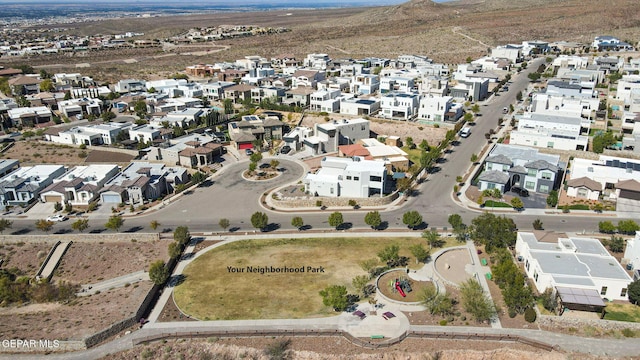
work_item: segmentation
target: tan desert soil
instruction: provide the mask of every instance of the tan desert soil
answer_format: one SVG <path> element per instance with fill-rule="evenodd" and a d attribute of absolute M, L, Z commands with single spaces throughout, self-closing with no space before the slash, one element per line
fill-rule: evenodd
<path fill-rule="evenodd" d="M 146 281 L 126 287 L 115 289 L 87 297 L 79 298 L 67 305 L 57 304 L 37 304 L 26 307 L 20 307 L 0 308 L 0 338 L 5 339 L 19 338 L 23 339 L 80 340 L 134 314 L 152 286 L 152 282 Z"/>
<path fill-rule="evenodd" d="M 465 341 L 465 350 L 455 350 L 460 347 L 460 341 L 438 340 L 408 339 L 392 347 L 375 350 L 358 347 L 340 337 L 324 337 L 322 338 L 291 338 L 289 349 L 295 350 L 290 359 L 325 359 L 329 360 L 360 359 L 417 359 L 482 360 L 486 359 L 499 360 L 554 360 L 567 359 L 562 353 L 541 351 L 522 344 L 473 341 Z M 195 359 L 213 358 L 220 359 L 269 359 L 264 350 L 288 339 L 282 338 L 265 339 L 261 338 L 242 338 L 236 339 L 210 338 L 206 340 L 170 340 L 166 342 L 144 345 L 106 358 L 115 360 L 139 358 L 172 359 L 176 358 Z M 580 359 L 595 359 L 595 357 L 580 357 Z"/>
<path fill-rule="evenodd" d="M 0 244 L 0 259 L 5 260 L 1 267 L 7 269 L 16 267 L 26 275 L 31 276 L 35 276 L 39 268 L 46 257 L 52 246 L 51 244 L 39 243 L 32 243 L 16 242 L 10 243 L 6 243 Z"/>
<path fill-rule="evenodd" d="M 109 243 L 111 242 L 102 243 L 74 242 L 63 257 L 58 268 L 55 273 L 54 280 L 65 280 L 79 284 L 95 283 L 104 280 L 121 276 L 142 270 L 147 271 L 151 262 L 160 259 L 165 261 L 169 258 L 168 253 L 168 247 L 169 241 L 159 240 L 150 242 L 145 241 Z M 134 233 L 128 237 L 135 238 Z"/>

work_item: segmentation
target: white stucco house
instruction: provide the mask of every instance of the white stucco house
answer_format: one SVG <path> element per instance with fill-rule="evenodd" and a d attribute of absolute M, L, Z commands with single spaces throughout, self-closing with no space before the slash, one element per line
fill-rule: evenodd
<path fill-rule="evenodd" d="M 611 256 L 599 240 L 591 238 L 575 237 L 559 238 L 554 242 L 542 242 L 537 239 L 534 233 L 526 232 L 518 232 L 515 249 L 518 257 L 524 264 L 525 272 L 540 293 L 544 292 L 547 288 L 564 287 L 592 291 L 600 295 L 602 299 L 613 300 L 628 300 L 627 291 L 628 285 L 633 281 L 617 260 Z"/>
<path fill-rule="evenodd" d="M 359 157 L 348 158 L 344 157 L 324 157 L 321 162 L 321 168 L 314 174 L 311 173 L 307 174 L 303 181 L 305 185 L 305 191 L 314 196 L 337 197 L 360 198 L 366 198 L 372 196 L 382 196 L 389 191 L 387 185 L 387 171 L 384 162 L 380 161 L 369 160 Z"/>

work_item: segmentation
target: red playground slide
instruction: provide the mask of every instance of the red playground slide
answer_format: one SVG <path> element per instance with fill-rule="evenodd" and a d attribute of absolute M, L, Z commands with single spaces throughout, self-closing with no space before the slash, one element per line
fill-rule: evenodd
<path fill-rule="evenodd" d="M 398 291 L 402 297 L 406 297 L 406 295 L 400 285 L 399 281 L 396 281 L 395 286 L 395 287 Z"/>

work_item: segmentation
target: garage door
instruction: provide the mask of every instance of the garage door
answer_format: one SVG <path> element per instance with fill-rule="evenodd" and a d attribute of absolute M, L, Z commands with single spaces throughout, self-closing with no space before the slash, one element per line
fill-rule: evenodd
<path fill-rule="evenodd" d="M 44 196 L 44 201 L 47 202 L 58 202 L 62 203 L 63 201 L 61 196 L 57 195 L 46 195 L 48 196 Z"/>
<path fill-rule="evenodd" d="M 251 149 L 253 148 L 253 144 L 251 143 L 241 143 L 237 145 L 240 150 Z"/>
<path fill-rule="evenodd" d="M 120 203 L 121 201 L 120 196 L 115 194 L 104 194 L 101 196 L 103 204 L 104 203 Z"/>

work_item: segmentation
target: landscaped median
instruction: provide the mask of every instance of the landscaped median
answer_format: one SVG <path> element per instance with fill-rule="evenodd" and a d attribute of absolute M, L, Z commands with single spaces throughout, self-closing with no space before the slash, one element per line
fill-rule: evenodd
<path fill-rule="evenodd" d="M 409 249 L 413 244 L 425 244 L 425 240 L 420 238 L 379 238 L 276 239 L 236 241 L 211 250 L 195 259 L 184 271 L 185 280 L 174 289 L 174 301 L 183 313 L 201 320 L 301 318 L 331 316 L 336 314 L 332 308 L 324 305 L 319 292 L 331 285 L 345 285 L 350 295 L 359 293 L 352 285 L 352 278 L 366 274 L 360 264 L 363 260 L 377 259 L 377 254 L 387 246 L 396 244 L 400 247 L 400 255 L 412 258 Z M 420 266 L 412 259 L 409 263 L 412 267 Z"/>

